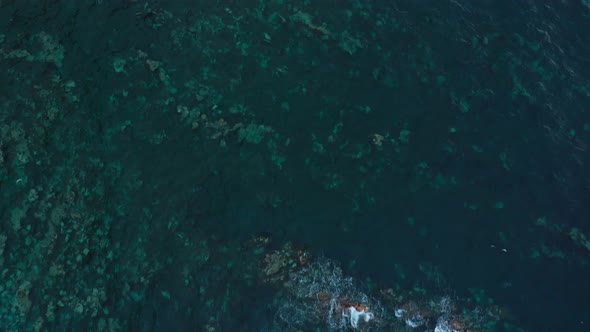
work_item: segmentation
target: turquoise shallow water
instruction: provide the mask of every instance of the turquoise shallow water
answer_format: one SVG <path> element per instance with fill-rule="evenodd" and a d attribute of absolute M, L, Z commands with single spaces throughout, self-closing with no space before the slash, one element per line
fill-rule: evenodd
<path fill-rule="evenodd" d="M 443 331 L 442 327 L 483 331 L 587 331 L 590 320 L 589 258 L 590 254 L 588 144 L 590 140 L 590 5 L 585 1 L 480 1 L 475 4 L 458 1 L 310 1 L 115 2 L 105 1 L 0 1 L 0 327 L 3 331 L 271 331 L 352 330 L 350 307 L 376 315 L 356 328 L 365 331 Z"/>

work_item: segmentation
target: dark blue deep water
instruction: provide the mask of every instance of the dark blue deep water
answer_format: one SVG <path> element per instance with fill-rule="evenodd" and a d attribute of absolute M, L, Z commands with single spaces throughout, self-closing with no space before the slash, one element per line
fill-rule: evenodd
<path fill-rule="evenodd" d="M 105 0 L 63 1 L 0 0 L 0 331 L 590 331 L 590 2 L 586 0 L 524 1 L 218 0 L 205 1 Z"/>

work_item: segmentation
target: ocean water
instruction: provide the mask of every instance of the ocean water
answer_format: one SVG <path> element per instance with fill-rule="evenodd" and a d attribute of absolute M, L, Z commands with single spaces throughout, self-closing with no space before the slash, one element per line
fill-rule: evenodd
<path fill-rule="evenodd" d="M 0 1 L 0 331 L 589 331 L 590 319 L 590 3 L 585 0 L 541 1 L 281 1 Z"/>

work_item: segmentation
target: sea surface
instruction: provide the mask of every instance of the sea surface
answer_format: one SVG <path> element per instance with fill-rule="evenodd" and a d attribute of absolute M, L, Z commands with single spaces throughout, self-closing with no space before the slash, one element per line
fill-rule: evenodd
<path fill-rule="evenodd" d="M 208 1 L 0 0 L 0 331 L 460 331 L 590 331 L 590 2 L 586 0 L 537 1 L 277 0 Z M 356 326 L 352 315 L 360 312 Z"/>

